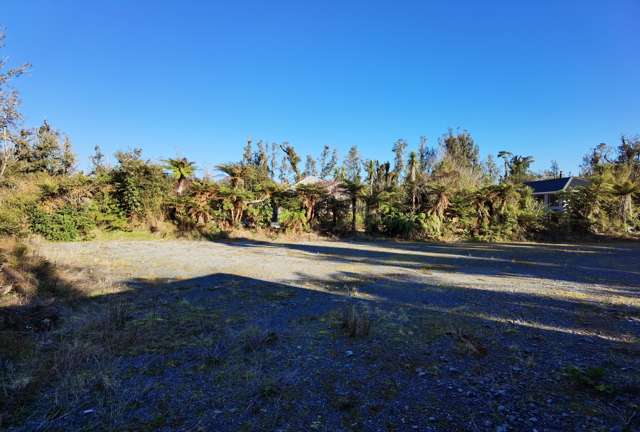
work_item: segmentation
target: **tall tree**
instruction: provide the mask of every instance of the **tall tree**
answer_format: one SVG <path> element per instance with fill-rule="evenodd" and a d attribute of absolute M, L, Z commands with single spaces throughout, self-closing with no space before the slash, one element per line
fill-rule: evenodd
<path fill-rule="evenodd" d="M 550 168 L 545 172 L 545 176 L 547 177 L 554 178 L 559 178 L 562 176 L 562 172 L 557 161 L 556 160 L 552 160 L 550 166 Z"/>
<path fill-rule="evenodd" d="M 436 163 L 437 153 L 436 149 L 429 147 L 427 137 L 423 136 L 420 139 L 420 143 L 418 152 L 419 154 L 419 159 L 420 171 L 425 174 L 430 174 L 431 171 Z"/>
<path fill-rule="evenodd" d="M 73 152 L 71 142 L 69 138 L 65 137 L 63 142 L 62 149 L 61 158 L 60 162 L 62 174 L 67 175 L 71 173 L 75 169 L 76 163 L 76 157 Z"/>
<path fill-rule="evenodd" d="M 338 162 L 338 154 L 335 148 L 332 153 L 330 158 L 327 158 L 325 162 L 321 166 L 321 172 L 320 174 L 321 178 L 326 179 L 330 177 L 335 174 L 335 172 Z M 329 148 L 327 145 L 325 148 L 328 152 Z M 323 152 L 324 154 L 324 149 Z"/>
<path fill-rule="evenodd" d="M 285 142 L 280 146 L 286 157 L 294 174 L 295 178 L 295 183 L 301 181 L 302 175 L 299 168 L 300 158 L 292 145 L 287 142 Z"/>
<path fill-rule="evenodd" d="M 352 181 L 360 180 L 361 176 L 360 172 L 361 170 L 361 166 L 360 155 L 357 146 L 353 145 L 350 149 L 344 162 L 344 169 L 346 173 L 347 178 Z"/>
<path fill-rule="evenodd" d="M 354 180 L 346 180 L 345 182 L 346 190 L 350 198 L 351 204 L 352 213 L 351 228 L 352 233 L 356 234 L 357 228 L 357 208 L 358 200 L 364 188 L 364 184 L 362 184 L 360 178 L 358 177 Z"/>
<path fill-rule="evenodd" d="M 277 145 L 274 141 L 271 145 L 271 151 L 270 170 L 272 179 L 274 179 L 276 175 L 276 172 L 278 168 L 278 153 L 277 151 L 278 147 Z"/>
<path fill-rule="evenodd" d="M 509 165 L 511 157 L 513 156 L 511 152 L 503 150 L 499 152 L 498 153 L 498 157 L 502 159 L 503 159 L 504 165 L 504 173 L 503 182 L 504 180 L 505 182 L 508 177 L 509 171 Z"/>
<path fill-rule="evenodd" d="M 90 158 L 92 166 L 92 171 L 95 175 L 105 170 L 105 155 L 103 154 L 99 145 L 95 145 L 94 150 L 94 154 Z"/>
<path fill-rule="evenodd" d="M 244 147 L 243 152 L 243 164 L 248 165 L 252 163 L 253 162 L 253 158 L 252 139 L 248 138 Z"/>
<path fill-rule="evenodd" d="M 479 148 L 469 132 L 465 130 L 454 134 L 452 129 L 449 129 L 448 133 L 441 138 L 441 145 L 446 156 L 447 156 L 456 164 L 465 167 L 476 168 L 480 168 L 479 157 Z"/>
<path fill-rule="evenodd" d="M 10 148 L 11 144 L 10 135 L 11 130 L 15 128 L 17 124 L 21 119 L 21 115 L 19 111 L 19 95 L 16 89 L 11 85 L 13 80 L 21 75 L 29 69 L 31 65 L 27 64 L 13 68 L 7 68 L 6 58 L 0 57 L 0 139 L 2 143 L 2 147 L 0 147 L 0 178 L 2 178 L 6 170 L 9 160 L 13 153 Z M 0 30 L 0 49 L 4 48 L 6 36 L 4 32 Z"/>
<path fill-rule="evenodd" d="M 500 171 L 492 155 L 490 153 L 486 159 L 483 166 L 484 173 L 486 180 L 488 184 L 495 184 L 499 181 L 500 175 Z"/>
<path fill-rule="evenodd" d="M 319 161 L 320 175 L 321 178 L 327 178 L 330 173 L 330 169 L 327 173 L 326 170 L 326 166 L 329 160 L 330 152 L 330 148 L 328 145 L 324 145 L 320 157 Z"/>
<path fill-rule="evenodd" d="M 640 162 L 640 137 L 635 137 L 635 139 L 631 139 L 628 137 L 623 135 L 621 138 L 621 143 L 618 149 L 618 158 L 619 162 L 627 164 L 632 165 Z"/>
<path fill-rule="evenodd" d="M 176 180 L 176 186 L 175 191 L 177 195 L 182 195 L 187 187 L 189 179 L 193 176 L 195 169 L 195 163 L 189 161 L 185 158 L 178 158 L 174 159 L 169 159 L 165 161 L 165 168 L 169 170 L 171 174 Z M 224 166 L 221 166 L 221 171 L 227 173 Z"/>
<path fill-rule="evenodd" d="M 291 168 L 289 164 L 288 159 L 286 155 L 283 155 L 279 165 L 279 174 L 278 178 L 281 183 L 288 183 L 291 172 Z"/>
<path fill-rule="evenodd" d="M 510 170 L 509 175 L 509 179 L 514 183 L 521 183 L 527 180 L 530 175 L 529 169 L 534 160 L 532 156 L 522 156 L 516 155 L 511 158 L 509 164 Z"/>
<path fill-rule="evenodd" d="M 43 171 L 53 175 L 59 174 L 63 172 L 61 162 L 62 149 L 60 143 L 60 133 L 51 127 L 46 119 L 36 132 L 36 142 L 33 148 L 32 155 L 32 161 L 30 169 L 34 171 Z"/>
<path fill-rule="evenodd" d="M 393 171 L 395 175 L 394 180 L 394 185 L 396 185 L 400 178 L 404 170 L 404 154 L 407 147 L 407 142 L 403 139 L 398 139 L 394 144 L 392 149 L 395 155 L 395 163 Z"/>
<path fill-rule="evenodd" d="M 415 213 L 416 210 L 417 196 L 419 184 L 420 167 L 418 157 L 416 152 L 412 151 L 409 156 L 407 166 L 407 170 L 405 178 L 406 180 L 406 184 L 411 200 L 411 212 Z"/>
<path fill-rule="evenodd" d="M 313 157 L 312 155 L 308 155 L 307 154 L 305 163 L 304 176 L 317 176 L 317 172 L 316 161 Z"/>
<path fill-rule="evenodd" d="M 261 175 L 265 176 L 269 176 L 269 159 L 265 143 L 261 139 L 257 144 L 257 149 L 253 156 L 253 163 L 257 168 Z"/>
<path fill-rule="evenodd" d="M 612 148 L 605 143 L 601 143 L 593 148 L 591 152 L 587 154 L 583 157 L 583 161 L 580 167 L 582 175 L 588 175 L 599 174 L 599 172 L 604 165 L 611 162 Z"/>

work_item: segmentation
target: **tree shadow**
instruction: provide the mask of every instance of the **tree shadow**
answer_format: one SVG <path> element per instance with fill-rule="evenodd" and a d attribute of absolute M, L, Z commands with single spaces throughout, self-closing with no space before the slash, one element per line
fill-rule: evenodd
<path fill-rule="evenodd" d="M 439 286 L 406 274 L 368 275 L 339 271 L 324 279 L 302 274 L 294 281 L 279 283 L 224 273 L 216 273 L 181 280 L 131 279 L 124 282 L 128 290 L 96 297 L 77 298 L 68 313 L 88 308 L 98 314 L 111 304 L 126 304 L 132 309 L 122 329 L 136 335 L 133 343 L 123 345 L 112 360 L 116 376 L 129 386 L 120 389 L 107 404 L 118 416 L 108 419 L 111 427 L 150 427 L 141 420 L 149 410 L 181 422 L 181 429 L 201 427 L 218 430 L 235 430 L 248 423 L 258 429 L 286 425 L 303 430 L 320 412 L 329 427 L 340 428 L 345 418 L 351 419 L 355 412 L 372 420 L 364 430 L 376 430 L 392 421 L 408 418 L 417 424 L 428 421 L 429 414 L 421 411 L 415 401 L 429 400 L 433 409 L 452 414 L 442 428 L 465 429 L 476 416 L 492 419 L 495 397 L 483 382 L 505 381 L 503 371 L 509 370 L 510 404 L 518 415 L 527 418 L 531 398 L 553 395 L 557 408 L 547 426 L 579 426 L 583 416 L 560 417 L 570 404 L 581 403 L 582 393 L 566 398 L 566 388 L 548 388 L 547 381 L 536 381 L 539 376 L 561 378 L 561 365 L 597 366 L 604 362 L 622 370 L 637 366 L 640 350 L 628 337 L 631 330 L 638 328 L 612 315 L 619 310 L 608 304 L 459 286 Z M 352 304 L 365 308 L 373 322 L 369 338 L 351 339 L 330 323 L 333 312 Z M 78 409 L 48 420 L 43 409 L 32 414 L 24 428 L 44 422 L 51 428 L 89 427 L 107 419 L 90 417 Z M 225 414 L 201 406 L 216 406 L 226 399 L 233 406 L 253 406 L 258 408 Z M 289 406 L 265 396 L 285 387 L 296 396 Z M 212 386 L 209 374 L 217 377 L 219 360 L 236 372 L 223 374 L 225 386 Z M 456 390 L 461 386 L 471 386 L 484 397 L 470 404 Z M 217 341 L 226 334 L 228 347 L 212 359 L 211 338 Z M 393 403 L 379 405 L 380 391 L 385 392 L 393 379 Z M 347 410 L 342 408 L 341 386 L 346 386 L 354 397 Z M 131 377 L 131 366 L 143 361 L 154 364 Z M 425 364 L 439 369 L 438 374 L 415 376 Z M 94 386 L 79 390 L 84 400 L 93 400 Z M 284 414 L 305 405 L 305 413 L 295 418 Z M 410 407 L 401 413 L 394 411 L 395 404 Z M 142 391 L 150 385 L 156 386 L 152 394 Z M 607 398 L 588 402 L 606 405 Z M 582 320 L 602 313 L 599 320 Z M 512 372 L 527 367 L 525 375 Z M 134 406 L 128 402 L 130 397 L 137 399 Z M 327 381 L 338 383 L 328 389 Z M 636 307 L 625 312 L 639 313 Z M 446 387 L 437 386 L 444 378 Z"/>
<path fill-rule="evenodd" d="M 313 258 L 338 263 L 362 263 L 377 266 L 402 267 L 418 271 L 430 266 L 448 266 L 466 274 L 480 276 L 510 276 L 603 285 L 614 291 L 623 286 L 628 296 L 640 297 L 640 245 L 625 242 L 623 246 L 531 244 L 496 244 L 476 243 L 442 244 L 393 242 L 386 240 L 367 242 L 340 242 L 334 245 L 307 243 L 276 243 L 243 239 L 224 242 L 227 246 L 245 248 L 259 247 L 266 248 L 284 248 L 312 254 Z"/>

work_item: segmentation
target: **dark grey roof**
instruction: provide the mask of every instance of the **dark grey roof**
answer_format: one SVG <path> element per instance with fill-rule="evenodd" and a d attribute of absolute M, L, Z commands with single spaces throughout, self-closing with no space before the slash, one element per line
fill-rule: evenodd
<path fill-rule="evenodd" d="M 574 177 L 564 177 L 562 178 L 550 179 L 526 182 L 524 184 L 532 188 L 534 193 L 549 193 L 562 191 L 566 189 L 569 189 L 580 186 L 586 186 L 589 182 L 585 179 Z"/>

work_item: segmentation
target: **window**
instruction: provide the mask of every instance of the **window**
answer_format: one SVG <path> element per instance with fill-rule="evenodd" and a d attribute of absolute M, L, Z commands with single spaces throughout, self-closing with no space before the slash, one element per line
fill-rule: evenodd
<path fill-rule="evenodd" d="M 560 207 L 562 206 L 562 202 L 559 198 L 557 194 L 549 194 L 548 197 L 548 206 L 551 207 Z"/>

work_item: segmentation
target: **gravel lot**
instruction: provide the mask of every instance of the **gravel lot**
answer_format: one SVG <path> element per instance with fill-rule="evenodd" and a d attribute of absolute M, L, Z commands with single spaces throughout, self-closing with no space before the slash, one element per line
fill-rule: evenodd
<path fill-rule="evenodd" d="M 85 310 L 97 310 L 117 301 L 126 303 L 132 310 L 125 331 L 163 331 L 162 336 L 150 336 L 100 362 L 101 375 L 109 375 L 110 391 L 101 393 L 91 388 L 76 388 L 72 402 L 60 403 L 60 384 L 55 383 L 34 402 L 33 415 L 15 430 L 87 428 L 146 430 L 364 430 L 368 431 L 533 430 L 639 430 L 640 378 L 640 244 L 629 243 L 564 245 L 554 244 L 444 244 L 328 241 L 285 243 L 235 240 L 226 242 L 174 241 L 122 241 L 39 244 L 39 252 L 55 263 L 90 271 L 127 287 L 127 292 L 88 300 Z M 353 307 L 371 328 L 368 334 L 350 338 L 344 328 L 345 313 Z"/>

